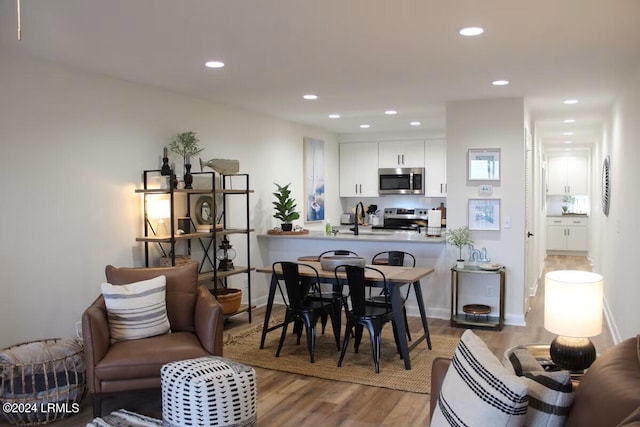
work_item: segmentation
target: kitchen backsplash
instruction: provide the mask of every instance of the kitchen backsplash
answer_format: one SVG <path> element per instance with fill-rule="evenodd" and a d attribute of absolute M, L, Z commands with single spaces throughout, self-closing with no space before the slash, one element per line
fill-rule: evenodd
<path fill-rule="evenodd" d="M 390 196 L 351 198 L 341 198 L 341 201 L 343 212 L 351 212 L 354 207 L 361 201 L 365 207 L 376 204 L 381 214 L 385 208 L 425 208 L 430 209 L 439 207 L 440 203 L 444 203 L 446 207 L 446 198 L 442 197 L 432 198 L 419 196 L 401 195 L 388 195 Z"/>

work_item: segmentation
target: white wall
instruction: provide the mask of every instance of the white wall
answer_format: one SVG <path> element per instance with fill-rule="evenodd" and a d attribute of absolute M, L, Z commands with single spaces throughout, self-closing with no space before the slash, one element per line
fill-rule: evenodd
<path fill-rule="evenodd" d="M 638 241 L 640 241 L 640 202 L 637 185 L 639 175 L 638 166 L 640 159 L 640 67 L 637 67 L 629 78 L 614 106 L 610 120 L 606 123 L 602 139 L 594 153 L 592 189 L 594 189 L 590 221 L 594 222 L 591 252 L 594 270 L 603 275 L 605 290 L 605 309 L 615 342 L 637 335 L 640 331 L 640 312 L 637 305 L 640 300 L 640 283 L 638 277 Z M 601 192 L 601 183 L 600 172 L 603 159 L 608 155 L 611 161 L 611 202 L 609 215 L 605 216 L 600 208 Z"/>
<path fill-rule="evenodd" d="M 217 105 L 148 87 L 57 66 L 53 64 L 15 56 L 0 51 L 0 141 L 2 160 L 0 178 L 3 184 L 0 229 L 2 244 L 0 255 L 0 348 L 24 341 L 72 334 L 82 312 L 98 294 L 106 265 L 142 266 L 143 245 L 135 242 L 142 229 L 141 198 L 133 190 L 140 187 L 142 170 L 159 168 L 162 149 L 176 133 L 187 130 L 197 131 L 203 148 L 202 158 L 238 158 L 242 172 L 251 173 L 251 186 L 256 192 L 251 196 L 252 226 L 261 233 L 278 223 L 272 216 L 273 183 L 293 182 L 294 197 L 301 201 L 303 189 L 302 143 L 304 135 L 325 140 L 326 184 L 327 203 L 326 210 L 329 217 L 338 218 L 341 211 L 338 196 L 338 150 L 335 136 L 322 130 L 306 127 L 281 120 Z M 258 298 L 266 289 L 266 280 L 254 272 L 254 293 Z M 252 260 L 259 262 L 258 246 L 253 236 Z"/>
<path fill-rule="evenodd" d="M 506 321 L 511 324 L 524 324 L 525 260 L 524 246 L 525 182 L 525 157 L 524 129 L 525 115 L 524 102 L 522 98 L 503 99 L 450 102 L 446 107 L 447 163 L 447 228 L 456 228 L 468 224 L 468 198 L 478 198 L 478 183 L 471 183 L 467 181 L 468 150 L 472 148 L 499 148 L 501 152 L 501 181 L 493 184 L 493 193 L 491 198 L 499 198 L 501 202 L 501 231 L 471 231 L 476 248 L 486 247 L 492 262 L 506 265 Z M 455 264 L 457 248 L 450 248 L 450 265 Z M 511 228 L 505 228 L 505 220 L 510 216 Z M 462 254 L 468 259 L 470 255 L 466 252 Z M 483 286 L 478 292 L 485 291 Z"/>

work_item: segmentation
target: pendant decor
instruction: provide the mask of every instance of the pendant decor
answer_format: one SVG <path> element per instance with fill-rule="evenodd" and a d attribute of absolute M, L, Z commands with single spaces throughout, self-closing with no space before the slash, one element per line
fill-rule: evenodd
<path fill-rule="evenodd" d="M 610 205 L 610 194 L 611 190 L 610 173 L 610 157 L 606 156 L 603 162 L 602 170 L 602 174 L 601 193 L 602 201 L 601 199 L 603 213 L 608 217 Z"/>

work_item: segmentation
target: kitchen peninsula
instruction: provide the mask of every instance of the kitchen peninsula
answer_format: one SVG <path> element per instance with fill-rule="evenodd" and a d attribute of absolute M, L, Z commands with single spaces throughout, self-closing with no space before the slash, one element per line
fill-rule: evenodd
<path fill-rule="evenodd" d="M 311 231 L 307 234 L 293 235 L 263 234 L 257 236 L 263 265 L 268 266 L 277 261 L 295 261 L 301 256 L 316 255 L 328 250 L 345 249 L 353 251 L 369 260 L 379 251 L 398 250 L 410 252 L 416 257 L 416 266 L 434 268 L 434 272 L 423 279 L 422 287 L 424 302 L 428 317 L 449 318 L 448 287 L 450 264 L 447 260 L 446 253 L 447 246 L 444 236 L 436 237 L 426 237 L 424 233 L 418 233 L 414 231 L 399 231 L 375 230 L 361 226 L 357 236 L 346 227 L 341 227 L 336 235 L 327 235 L 320 231 Z M 412 292 L 406 305 L 410 315 L 418 317 L 419 313 L 415 297 Z"/>

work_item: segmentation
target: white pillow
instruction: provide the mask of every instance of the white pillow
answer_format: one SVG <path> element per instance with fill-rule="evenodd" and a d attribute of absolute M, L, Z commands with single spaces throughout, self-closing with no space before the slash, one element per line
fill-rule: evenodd
<path fill-rule="evenodd" d="M 162 275 L 155 278 L 125 285 L 113 285 L 105 282 L 101 286 L 106 305 L 111 336 L 111 342 L 145 338 L 171 332 L 166 307 L 166 277 Z"/>
<path fill-rule="evenodd" d="M 524 424 L 527 412 L 527 386 L 522 380 L 505 368 L 481 340 L 470 330 L 466 330 L 462 336 L 444 380 L 431 423 L 432 427 L 455 425 L 480 426 L 520 426 Z"/>

